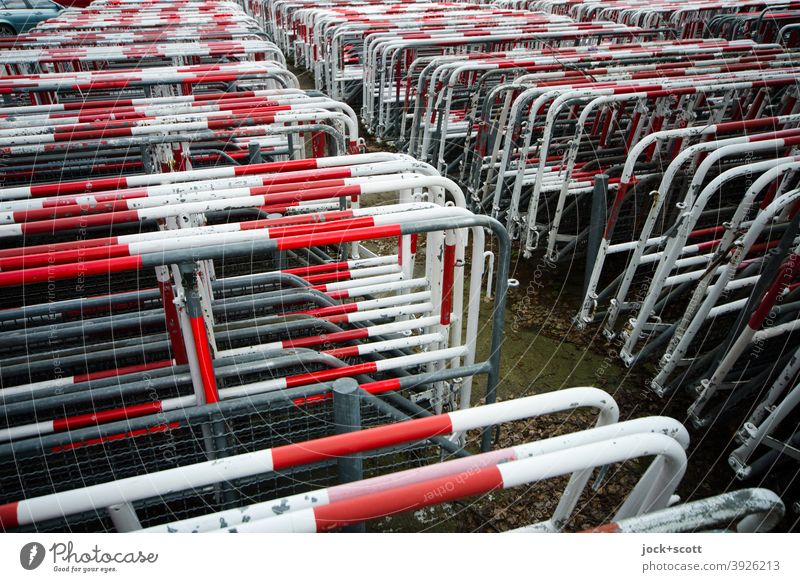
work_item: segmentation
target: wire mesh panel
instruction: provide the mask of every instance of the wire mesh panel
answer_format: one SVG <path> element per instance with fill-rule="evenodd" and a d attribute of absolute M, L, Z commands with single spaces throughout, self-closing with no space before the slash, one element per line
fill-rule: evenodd
<path fill-rule="evenodd" d="M 324 399 L 304 406 L 280 405 L 226 414 L 210 414 L 208 418 L 160 423 L 157 415 L 150 426 L 110 436 L 16 453 L 11 446 L 0 480 L 2 503 L 59 492 L 196 463 L 212 458 L 220 458 L 308 440 L 334 434 L 332 399 Z M 135 507 L 143 527 L 329 486 L 337 483 L 336 460 L 224 483 L 217 486 L 136 502 Z M 438 446 L 422 442 L 364 454 L 364 475 L 368 477 L 438 462 L 443 456 Z M 104 511 L 39 524 L 19 531 L 115 531 Z M 385 424 L 393 420 L 366 403 L 362 407 L 363 428 Z"/>

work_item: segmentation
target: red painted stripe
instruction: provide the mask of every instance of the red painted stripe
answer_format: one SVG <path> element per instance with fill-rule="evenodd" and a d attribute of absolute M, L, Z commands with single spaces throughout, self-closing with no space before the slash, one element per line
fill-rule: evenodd
<path fill-rule="evenodd" d="M 691 239 L 714 235 L 721 233 L 725 231 L 725 226 L 714 226 L 716 227 L 711 227 L 700 229 L 695 230 L 689 233 L 688 237 Z"/>
<path fill-rule="evenodd" d="M 307 170 L 291 171 L 268 175 L 262 178 L 262 186 L 282 184 L 302 184 L 307 181 L 311 184 L 318 183 L 323 180 L 336 179 L 340 179 L 352 177 L 352 169 L 346 166 L 344 167 L 337 167 Z"/>
<path fill-rule="evenodd" d="M 165 318 L 165 326 L 169 336 L 172 355 L 177 365 L 183 365 L 188 363 L 188 356 L 182 332 L 180 326 L 173 288 L 171 281 L 158 281 L 158 287 L 160 292 Z"/>
<path fill-rule="evenodd" d="M 341 314 L 337 315 L 333 315 L 322 318 L 331 323 L 339 325 L 345 323 L 350 323 L 349 314 Z"/>
<path fill-rule="evenodd" d="M 296 406 L 301 406 L 313 404 L 317 404 L 323 402 L 332 398 L 332 393 L 328 393 L 324 394 L 320 394 L 303 397 L 294 399 L 293 402 Z"/>
<path fill-rule="evenodd" d="M 313 159 L 282 161 L 283 162 L 272 162 L 260 164 L 255 164 L 243 166 L 238 166 L 233 168 L 234 176 L 250 175 L 259 173 L 280 172 L 284 172 L 300 170 L 309 170 L 317 168 L 317 159 Z"/>
<path fill-rule="evenodd" d="M 443 288 L 443 293 L 441 303 L 440 323 L 447 326 L 450 322 L 451 316 L 455 261 L 455 253 L 456 249 L 455 245 L 445 245 L 444 257 Z"/>
<path fill-rule="evenodd" d="M 272 219 L 264 219 L 271 221 L 270 226 L 287 226 L 294 225 L 348 220 L 353 218 L 353 211 L 348 210 L 344 211 L 336 211 L 317 213 L 294 215 L 290 215 Z M 250 223 L 243 223 L 242 230 L 245 230 L 244 226 Z"/>
<path fill-rule="evenodd" d="M 348 377 L 377 372 L 377 364 L 373 361 L 360 364 L 338 368 L 330 369 L 287 377 L 285 381 L 287 388 L 291 388 L 305 385 L 315 383 L 325 382 L 339 378 Z"/>
<path fill-rule="evenodd" d="M 374 394 L 401 389 L 401 383 L 399 378 L 389 379 L 362 384 L 361 388 L 370 394 Z"/>
<path fill-rule="evenodd" d="M 302 277 L 313 274 L 330 272 L 348 268 L 348 263 L 346 262 L 335 262 L 309 266 L 305 267 L 300 267 L 289 269 L 282 271 L 285 273 L 297 275 Z"/>
<path fill-rule="evenodd" d="M 36 234 L 53 233 L 64 230 L 84 228 L 131 222 L 135 222 L 139 220 L 138 211 L 132 210 L 104 214 L 62 218 L 21 224 L 23 234 Z"/>
<path fill-rule="evenodd" d="M 703 252 L 711 250 L 716 248 L 720 244 L 721 240 L 711 240 L 713 241 L 708 241 L 697 244 L 698 252 Z"/>
<path fill-rule="evenodd" d="M 312 148 L 313 156 L 318 158 L 325 157 L 325 153 L 326 137 L 323 132 L 312 132 Z"/>
<path fill-rule="evenodd" d="M 329 244 L 338 244 L 368 239 L 397 237 L 402 234 L 400 225 L 388 225 L 384 226 L 367 228 L 357 228 L 352 230 L 287 237 L 276 240 L 278 250 L 288 250 L 298 248 L 304 248 L 310 246 L 319 246 Z"/>
<path fill-rule="evenodd" d="M 358 329 L 345 331 L 293 339 L 282 341 L 284 349 L 299 347 L 307 347 L 329 343 L 334 343 L 358 339 L 363 339 L 369 337 L 369 333 L 367 328 L 360 328 Z"/>
<path fill-rule="evenodd" d="M 204 320 L 202 316 L 190 319 L 196 353 L 198 358 L 203 385 L 206 403 L 215 403 L 219 401 L 216 382 Z"/>
<path fill-rule="evenodd" d="M 358 497 L 315 508 L 314 512 L 318 532 L 328 531 L 364 521 L 374 519 L 493 491 L 503 488 L 502 476 L 496 465 L 443 477 Z"/>
<path fill-rule="evenodd" d="M 78 194 L 117 189 L 123 189 L 127 187 L 127 177 L 105 178 L 48 184 L 30 186 L 30 196 L 35 198 L 68 194 Z M 305 170 L 312 170 L 317 168 L 317 161 L 313 159 L 307 159 L 246 165 L 232 168 L 234 176 L 250 175 L 259 173 L 286 172 Z"/>
<path fill-rule="evenodd" d="M 0 505 L 0 529 L 7 530 L 17 527 L 19 525 L 18 518 L 18 508 L 19 502 L 13 502 Z"/>
<path fill-rule="evenodd" d="M 32 197 L 40 197 L 67 194 L 78 194 L 88 192 L 113 189 L 123 188 L 127 186 L 127 180 L 125 176 L 118 178 L 107 178 L 91 180 L 85 180 L 70 182 L 64 182 L 56 184 L 49 184 L 30 186 L 30 192 Z"/>
<path fill-rule="evenodd" d="M 5 271 L 32 268 L 58 264 L 77 263 L 92 260 L 105 259 L 129 255 L 128 245 L 110 245 L 99 247 L 94 247 L 50 253 L 43 253 L 0 259 L 0 270 Z"/>
<path fill-rule="evenodd" d="M 346 289 L 341 290 L 326 292 L 327 295 L 333 299 L 337 299 L 337 300 L 346 298 L 350 297 L 349 291 L 350 290 Z"/>
<path fill-rule="evenodd" d="M 317 222 L 310 224 L 286 226 L 269 229 L 269 234 L 271 238 L 278 238 L 290 236 L 295 236 L 341 230 L 370 227 L 374 225 L 374 219 L 371 217 L 364 217 L 347 220 Z"/>
<path fill-rule="evenodd" d="M 765 133 L 747 138 L 747 143 L 754 143 L 764 141 L 769 141 L 775 139 L 779 139 L 795 137 L 800 133 L 800 129 L 786 129 L 777 131 Z M 791 141 L 787 139 L 784 145 L 788 145 L 791 143 L 796 143 L 796 141 Z"/>
<path fill-rule="evenodd" d="M 638 134 L 637 130 L 640 122 L 641 112 L 637 110 L 635 111 L 631 122 L 629 126 L 629 131 L 628 135 L 626 139 L 626 145 L 625 147 L 626 151 L 629 151 L 631 147 L 634 137 Z"/>
<path fill-rule="evenodd" d="M 274 469 L 279 470 L 291 467 L 325 460 L 335 457 L 370 450 L 383 448 L 405 442 L 410 442 L 452 433 L 452 425 L 448 415 L 438 415 L 355 432 L 327 437 L 296 444 L 292 444 L 274 448 L 272 452 Z"/>
<path fill-rule="evenodd" d="M 81 415 L 57 419 L 53 420 L 53 428 L 54 432 L 58 432 L 68 430 L 131 418 L 156 413 L 161 411 L 161 401 L 154 401 L 141 404 Z"/>
<path fill-rule="evenodd" d="M 761 327 L 777 301 L 778 298 L 788 284 L 792 282 L 800 267 L 800 255 L 792 254 L 782 266 L 771 285 L 763 296 L 761 302 L 752 315 L 748 325 L 752 330 L 756 330 Z"/>
<path fill-rule="evenodd" d="M 599 146 L 605 147 L 614 112 L 614 108 L 608 108 L 605 114 L 601 131 Z M 624 111 L 624 104 L 620 104 L 620 108 Z"/>
<path fill-rule="evenodd" d="M 136 270 L 141 268 L 141 256 L 121 257 L 111 259 L 86 262 L 82 263 L 41 267 L 4 273 L 0 272 L 0 287 L 74 278 L 80 276 L 90 276 L 128 270 Z"/>
<path fill-rule="evenodd" d="M 89 214 L 97 214 L 111 212 L 119 212 L 128 210 L 127 202 L 123 200 L 115 200 L 92 205 L 76 204 L 52 206 L 41 208 L 13 212 L 13 218 L 15 223 L 39 221 L 78 216 Z"/>
<path fill-rule="evenodd" d="M 93 445 L 121 440 L 128 438 L 163 432 L 174 429 L 179 428 L 180 422 L 173 422 L 168 425 L 164 424 L 159 425 L 118 434 L 101 437 L 71 443 L 61 446 L 52 447 L 51 452 L 57 453 Z"/>
<path fill-rule="evenodd" d="M 115 369 L 89 373 L 81 375 L 74 376 L 73 381 L 75 384 L 83 382 L 118 376 L 168 367 L 172 365 L 172 360 L 162 360 L 150 363 L 128 366 Z"/>
<path fill-rule="evenodd" d="M 66 131 L 62 133 L 53 134 L 55 143 L 62 142 L 74 142 L 88 140 L 104 139 L 124 137 L 131 137 L 133 133 L 131 128 L 112 128 L 112 129 L 85 131 Z"/>
<path fill-rule="evenodd" d="M 766 96 L 766 92 L 762 89 L 757 95 L 755 99 L 751 104 L 746 116 L 746 120 L 753 120 L 760 110 L 764 100 Z"/>
<path fill-rule="evenodd" d="M 361 191 L 361 186 L 343 186 L 341 187 L 317 188 L 306 190 L 300 190 L 276 194 L 270 194 L 264 195 L 264 201 L 265 205 L 272 205 L 283 204 L 300 201 L 309 201 L 348 196 L 358 196 Z M 251 190 L 255 192 L 257 188 Z"/>
<path fill-rule="evenodd" d="M 105 100 L 86 102 L 82 102 L 66 103 L 62 104 L 65 111 L 71 111 L 96 108 L 123 107 L 129 107 L 133 106 L 133 99 L 120 99 L 118 100 Z"/>
<path fill-rule="evenodd" d="M 316 284 L 341 281 L 351 279 L 351 272 L 348 270 L 342 270 L 328 273 L 321 273 L 314 275 L 308 275 L 303 278 L 310 284 Z"/>
<path fill-rule="evenodd" d="M 326 350 L 323 353 L 339 358 L 356 357 L 360 355 L 358 346 L 348 346 L 348 347 Z"/>
<path fill-rule="evenodd" d="M 318 308 L 296 312 L 293 314 L 311 315 L 315 317 L 319 317 L 358 312 L 358 303 L 349 303 L 347 304 L 330 306 L 321 308 Z"/>
<path fill-rule="evenodd" d="M 620 533 L 621 531 L 620 527 L 616 522 L 612 522 L 607 524 L 601 525 L 591 529 L 587 530 L 583 530 L 577 533 Z"/>
<path fill-rule="evenodd" d="M 762 209 L 766 209 L 773 201 L 778 188 L 782 180 L 781 178 L 777 178 L 776 180 L 772 181 L 768 189 L 761 202 L 760 207 Z"/>
<path fill-rule="evenodd" d="M 270 194 L 326 188 L 339 188 L 346 187 L 344 179 L 330 179 L 326 180 L 316 179 L 305 182 L 300 182 L 281 180 L 270 180 L 271 184 L 267 185 L 251 187 L 251 193 L 255 195 Z"/>
<path fill-rule="evenodd" d="M 649 128 L 649 133 L 656 133 L 660 131 L 663 125 L 664 120 L 663 116 L 658 116 L 652 120 L 650 130 Z M 654 142 L 650 144 L 646 150 L 646 159 L 648 162 L 652 160 L 655 150 L 657 144 Z"/>

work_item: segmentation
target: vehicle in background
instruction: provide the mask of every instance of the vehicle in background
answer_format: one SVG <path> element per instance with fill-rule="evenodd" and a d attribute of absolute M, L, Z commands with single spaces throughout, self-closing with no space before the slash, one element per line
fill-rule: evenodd
<path fill-rule="evenodd" d="M 26 32 L 41 22 L 57 15 L 65 8 L 51 0 L 0 0 L 0 37 L 7 37 Z"/>

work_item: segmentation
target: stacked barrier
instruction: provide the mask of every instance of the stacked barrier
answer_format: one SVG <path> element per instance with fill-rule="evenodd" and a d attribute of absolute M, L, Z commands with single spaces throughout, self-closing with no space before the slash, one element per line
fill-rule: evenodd
<path fill-rule="evenodd" d="M 694 38 L 723 35 L 727 38 L 752 38 L 761 42 L 774 42 L 783 35 L 777 34 L 784 25 L 797 22 L 798 3 L 781 0 L 704 0 L 684 2 L 671 0 L 650 2 L 635 0 L 613 0 L 609 1 L 585 0 L 500 0 L 502 6 L 526 7 L 532 10 L 542 10 L 549 13 L 567 15 L 579 22 L 603 19 L 645 27 L 671 27 L 679 38 Z"/>
<path fill-rule="evenodd" d="M 254 20 L 245 14 L 236 2 L 148 2 L 134 3 L 108 1 L 102 2 L 98 0 L 84 10 L 68 10 L 55 19 L 41 23 L 33 34 L 22 34 L 13 39 L 2 39 L 0 46 L 50 46 L 54 47 L 120 45 L 131 43 L 140 44 L 209 41 L 266 40 L 266 35 Z"/>
<path fill-rule="evenodd" d="M 484 131 L 475 138 L 479 156 L 473 154 L 465 170 L 475 190 L 476 203 L 501 220 L 518 237 L 526 255 L 543 246 L 549 261 L 562 262 L 575 254 L 575 245 L 586 243 L 592 224 L 582 216 L 603 220 L 591 210 L 591 195 L 595 177 L 620 167 L 644 136 L 667 129 L 710 125 L 730 120 L 753 119 L 764 113 L 791 114 L 794 104 L 795 54 L 774 56 L 771 47 L 764 47 L 767 55 L 761 58 L 762 47 L 723 43 L 702 43 L 666 47 L 643 47 L 630 52 L 637 63 L 624 67 L 625 55 L 610 51 L 618 67 L 608 67 L 591 51 L 585 72 L 579 64 L 574 75 L 557 63 L 554 73 L 530 74 L 487 90 L 480 117 L 472 123 Z M 619 218 L 620 205 L 631 200 L 614 175 L 610 185 L 617 199 L 609 210 L 620 235 L 627 230 L 630 216 Z M 644 162 L 658 161 L 682 149 L 684 141 L 676 140 L 669 144 L 659 142 L 645 152 Z M 447 139 L 428 139 L 439 147 L 440 162 L 446 162 Z M 744 55 L 715 59 L 741 51 Z M 767 94 L 775 96 L 776 102 L 766 101 Z M 574 83 L 562 78 L 575 77 Z"/>
<path fill-rule="evenodd" d="M 439 172 L 449 168 L 400 153 L 365 153 L 353 109 L 341 101 L 363 95 L 363 120 L 386 140 L 431 143 L 429 112 L 446 114 L 470 81 L 458 72 L 443 105 L 434 97 L 454 63 L 508 61 L 519 74 L 547 75 L 568 53 L 595 65 L 605 56 L 668 49 L 661 30 L 608 22 L 575 26 L 568 17 L 464 4 L 248 2 L 253 19 L 230 2 L 100 0 L 84 11 L 69 10 L 12 43 L 1 44 L 0 156 L 7 171 L 0 189 L 0 324 L 4 347 L 0 362 L 0 460 L 0 528 L 15 531 L 329 531 L 408 510 L 569 475 L 552 515 L 525 531 L 563 531 L 596 468 L 653 456 L 605 530 L 654 530 L 677 518 L 692 529 L 737 525 L 740 531 L 770 530 L 783 514 L 783 503 L 767 490 L 745 491 L 741 511 L 729 512 L 727 497 L 678 506 L 675 492 L 685 474 L 688 434 L 680 422 L 659 416 L 621 422 L 614 398 L 596 388 L 578 388 L 496 403 L 511 242 L 506 228 L 493 217 L 474 213 L 476 196 Z M 776 100 L 789 105 L 781 80 L 793 70 L 793 56 L 769 45 L 718 41 L 683 43 L 675 53 L 676 77 L 696 83 L 724 60 L 749 59 L 740 76 L 753 85 L 751 69 L 775 74 Z M 492 451 L 495 426 L 587 407 L 598 411 L 594 427 L 560 436 Z M 776 189 L 765 220 L 780 239 L 769 248 L 789 249 L 794 220 L 779 211 L 794 200 L 788 187 Z M 787 293 L 794 255 L 783 255 L 776 262 L 764 305 Z M 484 283 L 493 290 L 489 354 L 476 350 Z M 320 91 L 302 91 L 280 50 L 316 72 Z M 793 144 L 794 111 L 769 119 L 781 147 Z M 468 431 L 480 431 L 480 450 L 465 447 Z M 430 109 L 417 118 L 409 105 L 424 97 Z M 473 380 L 486 375 L 483 393 L 473 395 Z M 456 115 L 453 130 L 474 139 Z M 411 152 L 433 161 L 424 147 Z M 765 436 L 776 418 L 762 422 Z"/>
<path fill-rule="evenodd" d="M 364 154 L 353 109 L 318 92 L 301 91 L 274 44 L 262 39 L 233 4 L 148 2 L 140 11 L 128 3 L 108 1 L 81 12 L 67 11 L 0 53 L 9 76 L 3 80 L 0 146 L 7 172 L 0 192 L 2 261 L 4 355 L 1 364 L 4 427 L 0 431 L 5 470 L 2 476 L 4 502 L 99 484 L 329 434 L 336 427 L 338 399 L 330 399 L 333 380 L 355 378 L 368 393 L 404 392 L 363 406 L 358 427 L 470 406 L 472 377 L 488 374 L 487 401 L 494 400 L 503 310 L 496 311 L 493 353 L 484 361 L 476 355 L 486 227 L 500 239 L 498 303 L 504 301 L 509 248 L 501 226 L 469 213 L 460 189 L 429 166 L 399 154 Z M 242 482 L 159 497 L 138 505 L 35 522 L 36 530 L 128 530 L 133 520 L 142 524 L 260 499 L 335 482 L 337 464 L 327 460 L 280 475 L 251 475 Z M 434 439 L 381 450 L 363 459 L 366 475 L 423 463 L 460 450 L 459 440 Z M 397 242 L 397 254 L 376 255 L 364 245 L 387 237 Z M 149 43 L 119 46 L 113 43 L 147 37 Z M 20 525 L 1 511 L 4 528 Z M 128 37 L 121 31 L 139 28 L 146 34 Z"/>
<path fill-rule="evenodd" d="M 62 178 L 137 168 L 153 171 L 174 167 L 180 169 L 206 166 L 223 159 L 241 162 L 258 157 L 264 159 L 297 159 L 305 157 L 302 134 L 314 134 L 314 151 L 317 155 L 357 153 L 361 148 L 356 115 L 348 105 L 292 88 L 256 88 L 261 86 L 297 84 L 292 74 L 279 67 L 248 66 L 220 66 L 218 71 L 207 73 L 200 67 L 190 67 L 177 71 L 160 67 L 152 71 L 92 75 L 75 84 L 71 75 L 36 80 L 36 93 L 29 79 L 8 84 L 12 91 L 19 88 L 38 100 L 45 94 L 59 93 L 56 88 L 65 86 L 91 92 L 94 87 L 118 84 L 134 91 L 164 88 L 169 81 L 175 81 L 173 86 L 196 87 L 212 91 L 204 94 L 147 98 L 101 99 L 96 101 L 51 105 L 7 107 L 0 114 L 0 148 L 7 167 L 6 183 L 30 179 L 35 164 L 37 177 L 53 176 Z M 220 91 L 231 81 L 245 85 L 241 92 Z"/>
<path fill-rule="evenodd" d="M 540 256 L 548 265 L 568 264 L 585 256 L 586 272 L 575 324 L 580 328 L 597 323 L 628 366 L 657 361 L 658 369 L 648 388 L 665 397 L 681 386 L 694 394 L 689 418 L 701 428 L 749 409 L 750 416 L 737 435 L 743 446 L 730 459 L 739 476 L 751 474 L 747 460 L 758 446 L 765 460 L 795 449 L 797 438 L 791 428 L 797 379 L 794 259 L 798 72 L 797 30 L 800 4 L 782 1 L 606 2 L 545 0 L 458 4 L 369 2 L 312 4 L 275 0 L 250 0 L 249 7 L 296 64 L 314 72 L 319 86 L 362 106 L 361 117 L 367 131 L 453 178 L 465 191 L 469 208 L 501 221 L 526 257 Z"/>

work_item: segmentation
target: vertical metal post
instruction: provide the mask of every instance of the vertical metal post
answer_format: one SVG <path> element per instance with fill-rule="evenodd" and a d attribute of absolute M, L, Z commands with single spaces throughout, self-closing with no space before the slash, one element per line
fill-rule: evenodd
<path fill-rule="evenodd" d="M 256 143 L 250 143 L 248 146 L 248 164 L 258 164 L 263 162 L 263 158 L 260 147 L 260 144 Z"/>
<path fill-rule="evenodd" d="M 218 410 L 209 414 L 210 426 L 210 431 L 213 438 L 213 459 L 219 459 L 229 456 L 229 442 L 226 423 L 223 414 Z M 225 481 L 216 485 L 216 492 L 218 501 L 228 507 L 235 507 L 240 501 L 240 497 L 238 493 L 238 489 L 229 482 Z"/>
<path fill-rule="evenodd" d="M 117 532 L 122 533 L 136 531 L 142 529 L 140 522 L 134 509 L 130 503 L 123 503 L 110 506 L 107 509 L 110 518 Z"/>
<path fill-rule="evenodd" d="M 205 328 L 197 282 L 196 264 L 191 263 L 177 265 L 185 302 L 185 310 L 182 327 L 188 350 L 194 352 L 188 356 L 193 386 L 198 405 L 211 404 L 219 401 L 214 371 Z M 206 453 L 210 461 L 217 458 L 214 435 L 215 431 L 224 431 L 224 427 L 212 426 L 217 423 L 203 423 L 200 428 Z M 217 494 L 220 489 L 216 486 Z"/>
<path fill-rule="evenodd" d="M 492 312 L 492 328 L 489 360 L 490 368 L 487 376 L 485 404 L 492 404 L 496 402 L 498 385 L 500 381 L 500 364 L 501 350 L 504 339 L 505 308 L 509 284 L 510 254 L 510 237 L 506 229 L 501 226 L 496 220 L 492 219 L 489 225 L 498 240 L 497 273 L 495 300 L 494 308 Z M 481 452 L 490 452 L 492 444 L 492 433 L 495 427 L 489 426 L 482 431 L 481 442 Z"/>
<path fill-rule="evenodd" d="M 178 365 L 187 364 L 189 361 L 183 336 L 181 331 L 178 312 L 175 303 L 175 296 L 168 268 L 164 266 L 155 268 L 165 316 L 165 323 L 170 341 L 172 357 Z"/>
<path fill-rule="evenodd" d="M 180 265 L 186 303 L 186 309 L 190 322 L 202 385 L 203 403 L 210 404 L 219 400 L 210 349 L 197 281 L 196 266 L 192 263 Z M 198 392 L 197 386 L 194 391 Z"/>
<path fill-rule="evenodd" d="M 587 242 L 586 253 L 585 273 L 583 291 L 584 298 L 588 290 L 591 277 L 603 235 L 603 230 L 607 220 L 606 214 L 607 206 L 607 198 L 609 178 L 607 174 L 600 174 L 595 177 L 594 186 L 592 193 L 590 223 Z"/>
<path fill-rule="evenodd" d="M 274 271 L 281 271 L 286 268 L 287 264 L 286 258 L 287 254 L 284 250 L 278 251 L 276 250 L 273 255 L 275 260 Z M 282 218 L 283 214 L 273 212 L 267 214 L 266 218 L 271 219 L 277 219 Z"/>
<path fill-rule="evenodd" d="M 336 434 L 341 434 L 359 431 L 361 430 L 360 392 L 358 384 L 354 378 L 339 378 L 333 384 L 333 409 Z M 360 454 L 338 457 L 337 466 L 339 484 L 363 480 L 363 460 Z M 362 533 L 366 531 L 364 523 L 343 528 L 344 532 Z"/>

